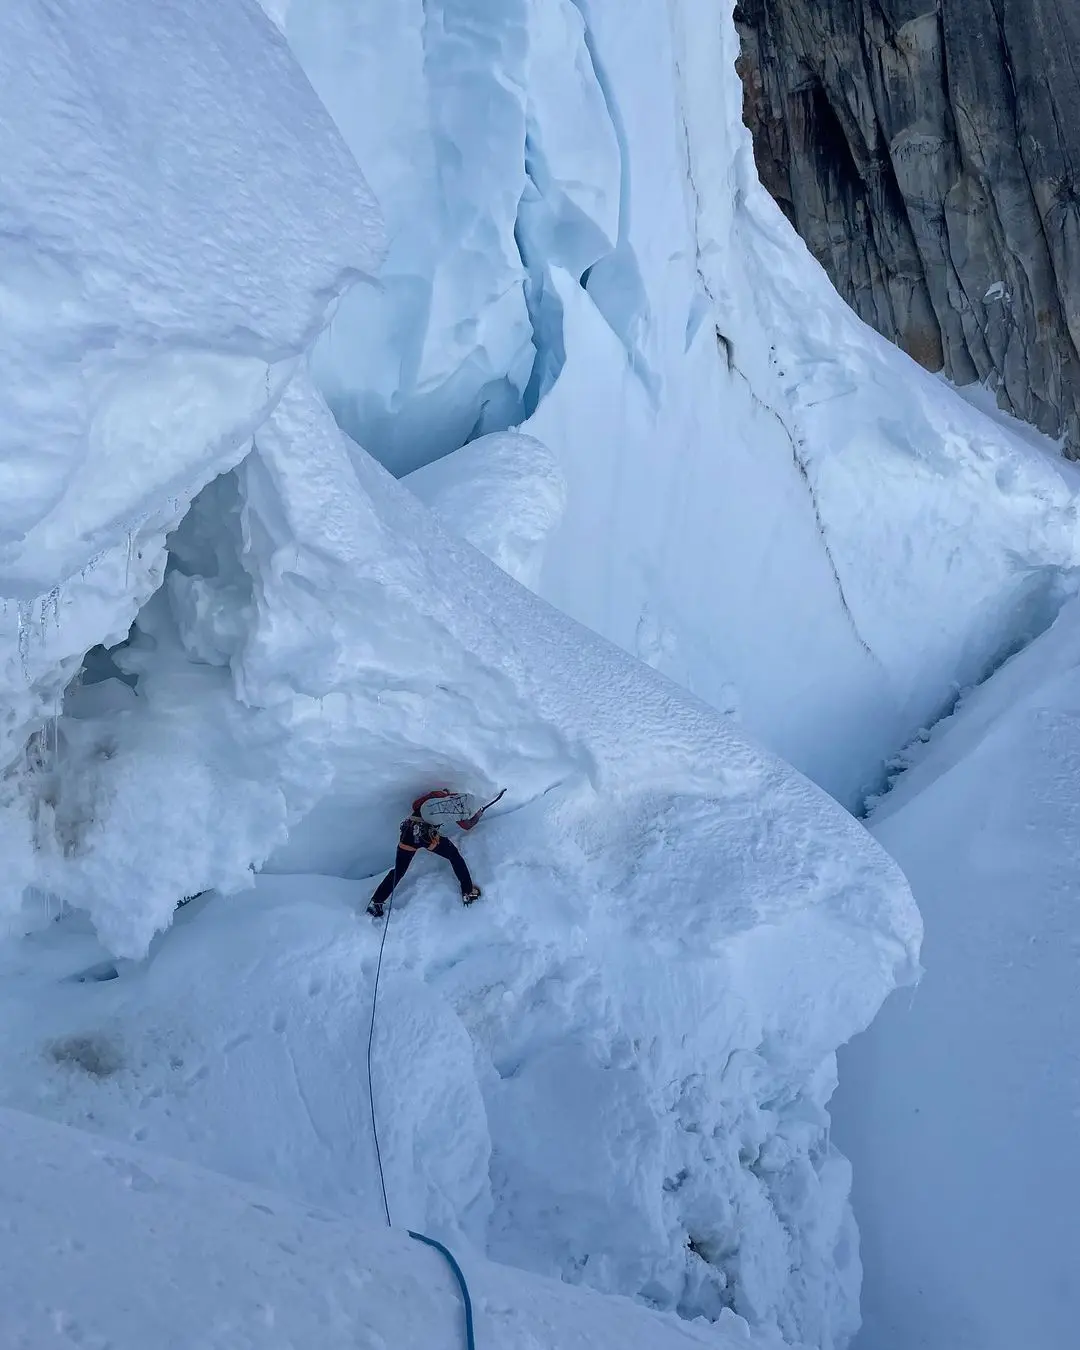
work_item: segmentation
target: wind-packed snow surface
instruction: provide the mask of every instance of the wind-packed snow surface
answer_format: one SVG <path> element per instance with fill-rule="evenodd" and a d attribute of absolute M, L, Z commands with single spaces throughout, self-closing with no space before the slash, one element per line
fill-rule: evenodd
<path fill-rule="evenodd" d="M 412 491 L 448 525 L 521 583 L 536 588 L 550 535 L 560 521 L 566 505 L 566 483 L 559 464 L 544 445 L 532 437 L 513 432 L 485 435 L 453 454 L 409 474 L 405 480 Z"/>
<path fill-rule="evenodd" d="M 1009 1350 L 1019 1344 L 1062 1350 L 1075 1345 L 1080 1301 L 1076 1270 L 1080 1175 L 1076 1138 L 1080 1109 L 1080 721 L 1080 604 L 1072 600 L 1049 630 L 974 692 L 910 755 L 909 766 L 871 816 L 872 831 L 904 867 L 926 920 L 925 973 L 917 992 L 890 1001 L 869 1033 L 844 1051 L 837 1134 L 856 1164 L 856 1196 L 866 1258 L 865 1326 L 856 1343 L 870 1350 Z"/>

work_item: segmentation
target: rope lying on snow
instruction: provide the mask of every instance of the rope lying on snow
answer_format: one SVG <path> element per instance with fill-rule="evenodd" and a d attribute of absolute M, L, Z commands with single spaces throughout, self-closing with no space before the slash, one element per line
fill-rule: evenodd
<path fill-rule="evenodd" d="M 467 1350 L 475 1350 L 472 1302 L 466 1280 L 460 1266 L 450 1250 L 442 1243 L 420 1233 L 408 1230 L 410 1238 L 435 1249 L 442 1254 L 451 1268 L 459 1284 L 464 1306 Z"/>
<path fill-rule="evenodd" d="M 367 1047 L 367 1075 L 371 1113 L 372 1130 L 375 1146 L 382 1200 L 387 1226 L 393 1228 L 388 1202 L 383 1164 L 377 1126 L 372 1078 L 372 1050 L 380 976 L 386 939 L 392 914 L 397 877 L 395 873 L 380 944 L 373 991 L 371 1017 Z M 476 1350 L 471 1295 L 462 1269 L 450 1250 L 440 1242 L 415 1231 L 407 1230 L 411 1238 L 436 1250 L 446 1259 L 459 1285 L 464 1308 L 466 1342 L 467 1350 Z"/>

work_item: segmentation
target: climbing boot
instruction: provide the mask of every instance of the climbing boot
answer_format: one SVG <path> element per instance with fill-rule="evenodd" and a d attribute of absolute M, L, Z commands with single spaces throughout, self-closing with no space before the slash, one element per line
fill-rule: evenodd
<path fill-rule="evenodd" d="M 367 907 L 367 913 L 375 919 L 380 919 L 384 917 L 385 907 L 383 902 L 372 900 Z"/>
<path fill-rule="evenodd" d="M 469 906 L 477 899 L 481 896 L 481 892 L 480 888 L 474 886 L 471 890 L 462 893 L 462 902 L 464 906 Z"/>

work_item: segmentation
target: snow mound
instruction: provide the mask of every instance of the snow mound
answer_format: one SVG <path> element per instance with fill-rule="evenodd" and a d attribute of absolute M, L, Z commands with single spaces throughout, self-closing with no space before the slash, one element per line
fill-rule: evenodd
<path fill-rule="evenodd" d="M 406 485 L 450 527 L 521 583 L 534 588 L 543 562 L 544 544 L 565 510 L 566 490 L 561 468 L 548 449 L 533 437 L 514 433 L 496 433 L 472 442 L 467 446 L 408 475 Z"/>
<path fill-rule="evenodd" d="M 0 1110 L 0 1185 L 9 1240 L 0 1270 L 0 1325 L 7 1345 L 49 1350 L 81 1344 L 108 1345 L 111 1350 L 191 1350 L 231 1350 L 248 1345 L 274 1350 L 319 1346 L 321 1350 L 355 1350 L 356 1345 L 457 1350 L 464 1344 L 461 1298 L 442 1257 L 399 1232 L 361 1228 L 339 1216 L 122 1144 Z M 473 1300 L 478 1345 L 510 1350 L 684 1350 L 705 1345 L 721 1350 L 768 1350 L 775 1342 L 753 1336 L 730 1314 L 724 1328 L 691 1327 L 623 1300 L 603 1297 L 462 1255 Z"/>
<path fill-rule="evenodd" d="M 915 1342 L 941 1350 L 1008 1350 L 1020 1344 L 1063 1348 L 1073 1343 L 1080 1302 L 1074 1276 L 1080 1170 L 1074 1138 L 1080 1111 L 1080 987 L 1077 936 L 1080 882 L 1080 604 L 1073 599 L 1048 631 L 964 699 L 908 756 L 909 765 L 870 818 L 874 833 L 905 869 L 926 920 L 926 973 L 914 998 L 891 1001 L 868 1034 L 844 1052 L 837 1134 L 855 1159 L 857 1202 L 867 1267 L 865 1343 L 877 1350 L 905 1350 Z"/>
<path fill-rule="evenodd" d="M 382 240 L 378 211 L 343 143 L 277 34 L 252 2 L 224 6 L 203 0 L 162 12 L 132 0 L 92 0 L 48 10 L 31 0 L 11 0 L 0 16 L 0 148 L 6 184 L 0 222 L 0 397 L 5 411 L 0 433 L 0 762 L 7 766 L 41 716 L 51 714 L 89 647 L 123 640 L 140 604 L 161 584 L 166 534 L 204 483 L 236 463 L 341 292 L 377 265 Z M 5 887 L 4 909 L 26 875 Z"/>
<path fill-rule="evenodd" d="M 581 788 L 487 822 L 462 846 L 486 893 L 474 910 L 462 911 L 451 879 L 421 858 L 398 893 L 385 955 L 373 1061 L 374 1093 L 393 1219 L 543 1274 L 639 1297 L 690 1318 L 735 1312 L 792 1344 L 841 1345 L 854 1327 L 859 1266 L 846 1198 L 849 1168 L 829 1143 L 825 1105 L 834 1085 L 832 1045 L 869 1019 L 904 958 L 903 943 L 827 899 L 837 878 L 837 838 L 822 842 L 814 866 L 823 889 L 815 904 L 809 876 L 785 904 L 783 841 L 742 794 L 730 800 L 726 827 L 720 801 L 640 801 L 600 815 Z M 244 895 L 193 900 L 143 965 L 119 964 L 119 978 L 101 980 L 104 952 L 73 918 L 0 953 L 0 1079 L 5 1103 L 171 1155 L 375 1225 L 382 1211 L 362 1061 L 380 932 L 362 912 L 372 881 L 264 876 Z M 900 898 L 901 881 L 867 844 L 864 869 L 846 897 L 854 912 L 874 890 Z M 659 905 L 649 873 L 633 865 L 678 843 L 685 871 L 673 877 L 672 905 Z M 757 860 L 725 852 L 721 839 L 742 834 L 753 818 Z"/>

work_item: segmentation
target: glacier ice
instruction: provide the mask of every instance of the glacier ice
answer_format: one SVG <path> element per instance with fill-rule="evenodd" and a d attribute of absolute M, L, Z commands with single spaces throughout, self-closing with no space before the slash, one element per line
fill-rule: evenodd
<path fill-rule="evenodd" d="M 1016 629 L 1046 626 L 1059 600 L 1051 572 L 1077 566 L 1074 473 L 1017 449 L 998 423 L 974 414 L 851 315 L 758 184 L 741 112 L 735 27 L 706 0 L 487 4 L 483 0 L 401 1 L 362 17 L 338 0 L 316 0 L 279 14 L 286 36 L 375 185 L 393 236 L 384 293 L 354 292 L 321 341 L 314 374 L 343 426 L 398 475 L 518 420 L 557 457 L 567 484 L 567 506 L 547 545 L 536 588 L 554 603 L 721 708 L 737 701 L 746 727 L 853 808 L 882 784 L 885 760 L 951 701 L 954 683 L 977 680 L 1009 650 Z"/>
<path fill-rule="evenodd" d="M 380 213 L 332 124 L 276 34 L 253 3 L 223 9 L 205 1 L 160 15 L 131 0 L 95 0 L 45 9 L 31 0 L 15 0 L 0 19 L 0 151 L 6 167 L 0 230 L 0 387 L 5 413 L 0 439 L 0 646 L 3 685 L 0 763 L 12 767 L 33 730 L 52 715 L 90 648 L 123 642 L 140 607 L 163 583 L 166 537 L 202 485 L 239 461 L 341 292 L 378 265 L 382 244 Z M 65 844 L 52 838 L 48 803 L 26 773 L 11 767 L 0 786 L 9 867 L 0 890 L 0 914 L 17 908 L 24 885 L 53 886 L 41 872 L 62 863 Z"/>
<path fill-rule="evenodd" d="M 15 1 L 0 18 L 0 149 L 14 186 L 0 213 L 0 382 L 9 414 L 0 441 L 0 651 L 3 655 L 0 909 L 26 940 L 0 943 L 2 1102 L 369 1220 L 379 1212 L 357 1047 L 369 1008 L 378 933 L 358 918 L 405 802 L 435 781 L 507 799 L 468 844 L 486 899 L 463 918 L 435 872 L 416 867 L 396 917 L 375 1071 L 397 1213 L 484 1254 L 730 1327 L 738 1313 L 752 1342 L 841 1347 L 855 1328 L 859 1270 L 846 1164 L 829 1139 L 835 1052 L 917 968 L 920 924 L 902 875 L 864 829 L 775 753 L 853 806 L 880 781 L 887 756 L 1024 632 L 1044 628 L 1075 583 L 1077 470 L 1044 457 L 885 347 L 848 315 L 757 185 L 739 110 L 733 24 L 704 1 L 404 0 L 368 8 L 327 0 L 194 3 L 160 14 L 130 0 Z M 111 1048 L 98 1078 L 55 1049 L 86 1042 Z M 112 953 L 117 979 L 77 983 Z M 210 891 L 172 924 L 177 899 Z"/>

